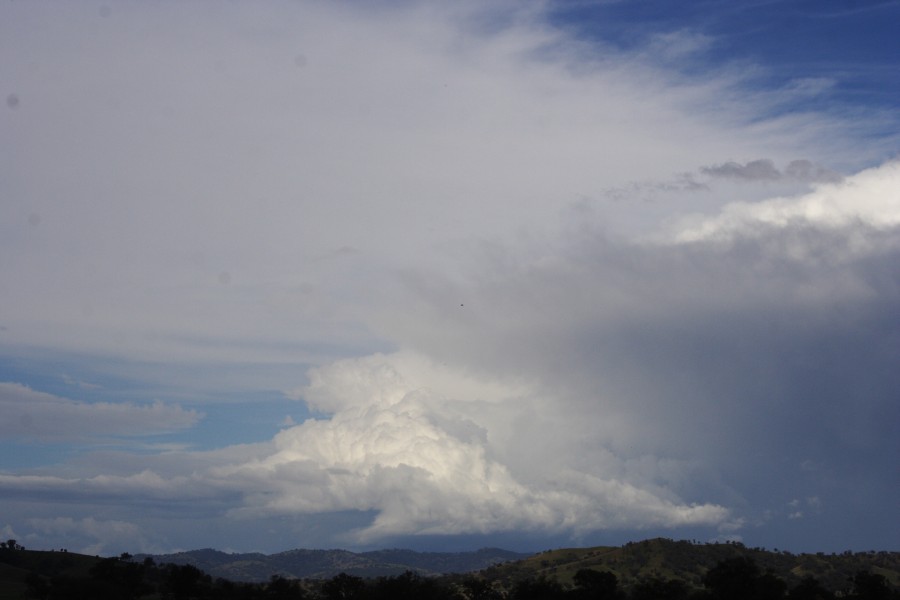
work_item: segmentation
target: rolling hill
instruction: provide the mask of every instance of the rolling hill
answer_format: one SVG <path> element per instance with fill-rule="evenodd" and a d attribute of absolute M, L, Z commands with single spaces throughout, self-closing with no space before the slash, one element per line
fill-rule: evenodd
<path fill-rule="evenodd" d="M 137 555 L 135 560 L 142 560 L 149 556 L 157 563 L 190 564 L 215 577 L 220 577 L 234 581 L 267 581 L 273 574 L 292 579 L 317 578 L 327 578 L 342 573 L 362 577 L 370 577 L 398 575 L 408 571 L 427 576 L 478 571 L 500 563 L 526 558 L 531 555 L 494 548 L 485 548 L 471 552 L 444 553 L 438 552 L 419 552 L 395 549 L 356 553 L 344 550 L 319 550 L 297 549 L 269 555 L 254 553 L 231 554 L 211 549 L 196 550 L 166 555 Z"/>
<path fill-rule="evenodd" d="M 639 581 L 653 578 L 682 580 L 696 590 L 702 587 L 703 577 L 709 569 L 724 560 L 740 557 L 750 558 L 765 572 L 771 572 L 792 587 L 808 576 L 816 577 L 827 589 L 834 591 L 846 589 L 849 578 L 861 571 L 869 571 L 883 576 L 895 587 L 900 585 L 900 552 L 845 552 L 841 554 L 827 554 L 823 553 L 797 554 L 781 551 L 747 547 L 738 543 L 719 543 L 709 544 L 658 538 L 629 544 L 619 547 L 598 547 L 549 550 L 518 561 L 485 569 L 483 574 L 489 581 L 496 581 L 507 587 L 521 580 L 538 577 L 554 579 L 565 585 L 571 585 L 576 572 L 581 569 L 589 569 L 612 572 L 623 587 L 628 587 Z"/>
<path fill-rule="evenodd" d="M 269 597 L 276 586 L 296 591 L 305 590 L 314 598 L 324 597 L 331 580 L 366 580 L 369 591 L 393 586 L 444 591 L 455 599 L 462 590 L 491 590 L 514 600 L 527 597 L 528 582 L 554 581 L 559 591 L 579 592 L 576 574 L 582 570 L 613 573 L 621 598 L 638 598 L 637 590 L 649 582 L 678 582 L 685 592 L 680 598 L 704 598 L 704 576 L 716 566 L 732 559 L 749 559 L 759 570 L 783 581 L 785 589 L 793 589 L 806 577 L 813 577 L 832 594 L 859 599 L 871 597 L 851 589 L 851 579 L 863 572 L 882 579 L 882 593 L 871 598 L 900 598 L 900 552 L 860 552 L 796 554 L 748 547 L 738 543 L 710 544 L 656 538 L 617 547 L 567 548 L 526 555 L 493 548 L 461 553 L 418 552 L 397 549 L 358 553 L 341 550 L 295 550 L 269 555 L 255 553 L 231 554 L 210 549 L 163 555 L 141 555 L 104 558 L 60 551 L 36 551 L 0 548 L 0 600 L 27 597 L 29 586 L 55 591 L 49 597 L 119 598 L 125 589 L 133 597 L 155 597 L 178 589 L 186 581 L 211 597 Z M 61 595 L 76 589 L 76 595 Z"/>

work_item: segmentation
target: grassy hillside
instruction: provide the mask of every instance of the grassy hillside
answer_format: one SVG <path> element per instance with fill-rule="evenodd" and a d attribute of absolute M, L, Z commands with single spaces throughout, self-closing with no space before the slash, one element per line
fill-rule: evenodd
<path fill-rule="evenodd" d="M 100 562 L 100 558 L 73 553 L 50 551 L 27 551 L 23 550 L 9 551 L 4 549 L 0 554 L 0 600 L 17 600 L 26 597 L 27 584 L 26 580 L 30 573 L 45 577 L 55 577 L 59 576 L 77 578 L 87 577 L 92 567 Z"/>
<path fill-rule="evenodd" d="M 749 557 L 764 571 L 771 571 L 792 587 L 806 576 L 813 576 L 830 590 L 845 590 L 849 578 L 863 570 L 882 575 L 894 586 L 900 585 L 900 552 L 876 552 L 832 554 L 796 554 L 746 547 L 741 544 L 697 544 L 687 541 L 676 541 L 665 539 L 653 539 L 617 547 L 572 548 L 546 551 L 520 561 L 499 566 L 483 571 L 488 580 L 501 582 L 506 587 L 524 579 L 543 576 L 569 586 L 577 570 L 588 569 L 612 572 L 624 588 L 639 581 L 654 578 L 683 580 L 694 588 L 701 588 L 703 577 L 709 569 L 724 560 L 737 557 Z"/>

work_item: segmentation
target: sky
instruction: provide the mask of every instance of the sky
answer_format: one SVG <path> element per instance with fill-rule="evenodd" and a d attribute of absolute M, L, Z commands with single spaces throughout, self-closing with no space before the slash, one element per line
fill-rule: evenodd
<path fill-rule="evenodd" d="M 103 555 L 205 548 L 272 553 L 294 548 L 469 550 L 492 545 L 525 552 L 571 546 L 615 545 L 652 537 L 723 541 L 795 551 L 899 550 L 900 296 L 900 2 L 871 0 L 709 0 L 298 1 L 264 2 L 5 2 L 0 7 L 0 534 L 34 550 L 58 548 Z"/>

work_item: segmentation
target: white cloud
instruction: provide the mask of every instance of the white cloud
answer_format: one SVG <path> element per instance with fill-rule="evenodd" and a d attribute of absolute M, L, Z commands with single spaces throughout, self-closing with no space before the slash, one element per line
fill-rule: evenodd
<path fill-rule="evenodd" d="M 186 410 L 176 405 L 168 405 L 158 401 L 148 405 L 102 402 L 80 402 L 37 391 L 18 383 L 0 382 L 0 407 L 5 417 L 0 423 L 0 436 L 16 439 L 43 440 L 70 440 L 148 435 L 180 430 L 193 427 L 203 416 L 194 410 Z"/>
<path fill-rule="evenodd" d="M 522 396 L 523 386 L 481 381 L 463 372 L 434 364 L 420 356 L 397 354 L 346 360 L 319 370 L 325 377 L 311 377 L 310 394 L 320 400 L 341 397 L 344 405 L 328 404 L 333 413 L 328 419 L 307 421 L 279 432 L 271 445 L 198 453 L 177 453 L 140 459 L 152 466 L 129 474 L 127 462 L 119 475 L 100 474 L 75 478 L 52 475 L 0 475 L 0 487 L 8 494 L 49 502 L 58 497 L 84 504 L 118 502 L 134 497 L 149 506 L 225 502 L 234 518 L 358 511 L 374 513 L 374 520 L 348 537 L 354 543 L 367 543 L 398 535 L 490 533 L 500 531 L 531 530 L 570 534 L 609 528 L 715 525 L 728 521 L 730 511 L 719 505 L 685 503 L 663 486 L 650 486 L 612 454 L 605 462 L 584 468 L 571 456 L 558 454 L 576 449 L 558 446 L 553 434 L 528 440 L 532 452 L 549 454 L 541 464 L 507 463 L 509 437 L 526 433 L 515 425 L 530 416 L 534 401 Z M 552 466 L 560 462 L 574 465 L 559 469 Z"/>
<path fill-rule="evenodd" d="M 525 416 L 520 409 L 530 404 L 522 384 L 504 387 L 501 382 L 485 382 L 458 370 L 431 363 L 419 355 L 380 355 L 345 361 L 312 372 L 310 388 L 300 394 L 315 407 L 334 413 L 326 420 L 311 420 L 276 435 L 276 451 L 263 459 L 213 470 L 216 477 L 247 482 L 242 487 L 259 491 L 247 495 L 249 512 L 324 512 L 334 510 L 376 511 L 377 515 L 372 525 L 356 533 L 358 542 L 400 534 L 480 533 L 529 529 L 557 532 L 589 531 L 610 527 L 707 525 L 720 523 L 728 517 L 727 509 L 712 504 L 688 505 L 664 492 L 661 496 L 601 469 L 594 473 L 569 469 L 548 473 L 530 469 L 521 476 L 499 459 L 507 449 L 499 448 L 506 427 Z M 532 448 L 552 450 L 552 440 L 531 439 Z M 485 414 L 484 406 L 494 406 L 493 414 Z M 546 457 L 554 463 L 561 457 Z"/>
<path fill-rule="evenodd" d="M 699 223 L 691 224 L 688 219 L 676 235 L 677 240 L 683 242 L 711 239 L 718 239 L 753 233 L 761 228 L 770 227 L 805 226 L 829 229 L 845 228 L 859 225 L 872 227 L 877 230 L 887 230 L 900 225 L 900 205 L 897 201 L 895 191 L 900 182 L 900 161 L 892 161 L 857 174 L 839 183 L 822 185 L 813 192 L 800 197 L 774 198 L 762 202 L 748 203 L 737 202 L 726 205 L 719 214 L 706 218 L 701 218 Z M 857 253 L 867 254 L 872 251 L 871 244 L 879 238 L 864 234 L 850 241 L 851 256 Z"/>
<path fill-rule="evenodd" d="M 61 377 L 66 384 L 72 386 L 85 390 L 93 390 L 100 389 L 103 387 L 98 384 L 78 380 L 64 373 Z"/>

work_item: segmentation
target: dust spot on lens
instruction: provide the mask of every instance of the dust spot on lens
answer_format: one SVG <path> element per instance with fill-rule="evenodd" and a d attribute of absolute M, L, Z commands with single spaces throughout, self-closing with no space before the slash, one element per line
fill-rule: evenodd
<path fill-rule="evenodd" d="M 106 18 L 110 16 L 111 12 L 111 8 L 107 5 L 103 5 L 99 7 L 98 12 L 101 17 Z"/>
<path fill-rule="evenodd" d="M 299 68 L 307 67 L 308 63 L 307 57 L 303 54 L 297 54 L 294 58 L 294 64 Z"/>
<path fill-rule="evenodd" d="M 231 275 L 226 270 L 218 274 L 218 282 L 222 285 L 226 286 L 230 284 L 232 279 Z"/>
<path fill-rule="evenodd" d="M 35 213 L 31 213 L 28 217 L 28 224 L 33 227 L 37 227 L 41 223 L 41 219 L 40 215 Z"/>
<path fill-rule="evenodd" d="M 17 95 L 13 93 L 8 95 L 6 99 L 6 103 L 8 107 L 12 109 L 16 109 L 20 103 L 20 99 Z"/>

